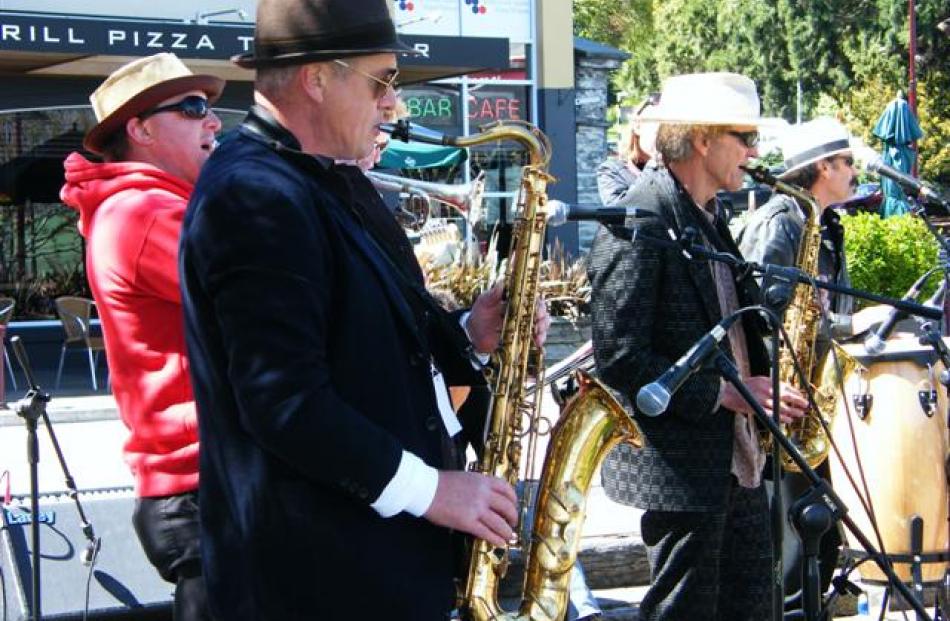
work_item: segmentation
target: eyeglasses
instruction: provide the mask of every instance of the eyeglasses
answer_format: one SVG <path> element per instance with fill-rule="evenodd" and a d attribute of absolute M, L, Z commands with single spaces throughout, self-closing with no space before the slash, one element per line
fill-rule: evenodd
<path fill-rule="evenodd" d="M 181 113 L 186 118 L 199 120 L 206 118 L 210 110 L 209 103 L 207 99 L 198 95 L 190 95 L 175 103 L 159 106 L 146 111 L 138 115 L 141 120 L 162 112 L 175 111 Z"/>
<path fill-rule="evenodd" d="M 393 70 L 387 80 L 378 77 L 357 68 L 340 59 L 335 59 L 334 63 L 347 68 L 375 82 L 374 99 L 380 99 L 386 95 L 390 89 L 395 90 L 399 74 L 399 70 Z"/>
<path fill-rule="evenodd" d="M 756 130 L 743 132 L 732 130 L 728 130 L 726 133 L 733 136 L 743 143 L 744 146 L 751 149 L 757 146 L 759 142 L 759 134 Z"/>

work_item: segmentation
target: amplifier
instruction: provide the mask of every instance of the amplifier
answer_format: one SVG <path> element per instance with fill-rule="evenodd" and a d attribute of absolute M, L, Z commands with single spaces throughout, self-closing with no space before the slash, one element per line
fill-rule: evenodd
<path fill-rule="evenodd" d="M 101 548 L 93 566 L 84 565 L 80 560 L 89 543 L 82 532 L 75 503 L 65 495 L 41 496 L 39 504 L 40 537 L 41 611 L 44 620 L 83 620 L 88 589 L 88 619 L 171 620 L 174 585 L 164 581 L 146 558 L 132 526 L 132 515 L 135 497 L 131 489 L 80 491 L 82 507 L 97 536 L 101 539 Z M 3 599 L 0 620 L 29 621 L 32 617 L 32 591 L 31 516 L 29 497 L 17 497 L 12 503 L 2 507 L 0 542 L 0 577 Z"/>

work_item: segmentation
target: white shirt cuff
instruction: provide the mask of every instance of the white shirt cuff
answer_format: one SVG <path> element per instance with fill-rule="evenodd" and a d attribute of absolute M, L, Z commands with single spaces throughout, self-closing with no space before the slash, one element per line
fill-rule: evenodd
<path fill-rule="evenodd" d="M 400 463 L 394 476 L 371 506 L 381 517 L 388 518 L 405 511 L 416 517 L 421 517 L 428 509 L 435 495 L 438 483 L 438 471 L 424 463 L 420 458 L 409 452 L 403 451 Z"/>
<path fill-rule="evenodd" d="M 472 342 L 472 339 L 467 327 L 467 321 L 472 311 L 465 311 L 460 317 L 460 324 L 469 341 Z M 484 365 L 488 363 L 490 359 L 490 353 L 483 353 L 473 350 L 477 358 L 482 365 Z"/>

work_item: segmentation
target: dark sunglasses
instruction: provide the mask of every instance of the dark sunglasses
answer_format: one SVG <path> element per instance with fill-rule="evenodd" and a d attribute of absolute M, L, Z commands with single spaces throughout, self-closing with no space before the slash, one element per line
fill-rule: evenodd
<path fill-rule="evenodd" d="M 757 146 L 759 142 L 759 134 L 756 130 L 743 132 L 732 130 L 728 130 L 726 133 L 735 137 L 748 148 L 753 148 Z"/>
<path fill-rule="evenodd" d="M 204 118 L 208 115 L 210 108 L 208 100 L 202 96 L 196 95 L 190 95 L 175 103 L 159 106 L 148 110 L 138 115 L 143 120 L 149 117 L 162 112 L 175 111 L 180 113 L 186 118 L 199 120 Z"/>

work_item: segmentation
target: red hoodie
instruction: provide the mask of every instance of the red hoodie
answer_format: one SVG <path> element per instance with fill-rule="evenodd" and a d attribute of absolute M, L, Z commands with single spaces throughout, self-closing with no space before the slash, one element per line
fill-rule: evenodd
<path fill-rule="evenodd" d="M 198 489 L 198 447 L 196 410 L 189 377 L 178 276 L 178 243 L 183 217 L 193 186 L 151 165 L 137 162 L 95 163 L 74 152 L 64 162 L 66 183 L 60 192 L 62 201 L 80 212 L 79 231 L 87 239 L 86 260 L 87 273 L 102 325 L 112 385 L 120 414 L 131 433 L 124 446 L 125 458 L 135 477 L 139 497 L 173 495 Z"/>

